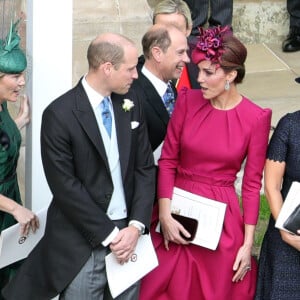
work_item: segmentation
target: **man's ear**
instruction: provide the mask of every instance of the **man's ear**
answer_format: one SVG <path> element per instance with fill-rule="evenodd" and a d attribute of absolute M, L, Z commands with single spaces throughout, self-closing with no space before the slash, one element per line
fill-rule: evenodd
<path fill-rule="evenodd" d="M 114 67 L 112 63 L 110 62 L 106 62 L 102 64 L 99 67 L 106 75 L 110 75 L 111 72 L 113 67 Z"/>
<path fill-rule="evenodd" d="M 163 53 L 161 49 L 158 47 L 156 46 L 152 48 L 151 51 L 153 57 L 157 62 L 161 62 L 163 58 L 163 54 L 162 56 Z"/>

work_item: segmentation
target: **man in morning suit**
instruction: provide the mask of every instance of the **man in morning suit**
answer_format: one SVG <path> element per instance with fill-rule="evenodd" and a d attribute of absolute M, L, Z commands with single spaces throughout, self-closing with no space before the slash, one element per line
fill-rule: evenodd
<path fill-rule="evenodd" d="M 89 46 L 87 56 L 90 70 L 75 87 L 57 99 L 46 108 L 43 114 L 41 132 L 41 146 L 43 165 L 47 180 L 53 195 L 53 199 L 49 207 L 45 235 L 27 259 L 15 277 L 4 290 L 5 299 L 39 300 L 52 298 L 59 294 L 61 300 L 81 300 L 112 299 L 107 284 L 104 257 L 111 251 L 121 264 L 126 263 L 133 253 L 140 234 L 148 233 L 154 194 L 154 169 L 153 158 L 140 101 L 134 93 L 128 91 L 137 74 L 136 67 L 138 59 L 138 52 L 132 41 L 121 35 L 110 33 L 106 33 L 95 38 Z M 138 299 L 139 283 L 136 283 L 115 299 Z"/>
<path fill-rule="evenodd" d="M 190 60 L 187 54 L 188 48 L 186 36 L 176 27 L 171 25 L 165 26 L 166 25 L 155 24 L 146 32 L 142 39 L 142 44 L 145 61 L 142 67 L 138 70 L 139 74 L 139 78 L 133 84 L 132 88 L 143 101 L 143 106 L 145 113 L 147 124 L 149 137 L 151 145 L 153 151 L 157 150 L 164 140 L 167 128 L 168 122 L 174 106 L 176 97 L 176 89 L 170 80 L 179 78 L 184 67 Z M 165 95 L 169 93 L 171 88 L 173 95 L 173 106 L 168 112 L 168 106 L 165 101 Z"/>

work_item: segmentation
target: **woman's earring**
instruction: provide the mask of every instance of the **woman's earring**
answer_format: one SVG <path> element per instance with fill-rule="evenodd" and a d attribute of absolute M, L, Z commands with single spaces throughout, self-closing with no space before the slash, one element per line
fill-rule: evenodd
<path fill-rule="evenodd" d="M 230 84 L 228 80 L 226 80 L 224 88 L 226 92 L 227 91 L 230 89 Z"/>

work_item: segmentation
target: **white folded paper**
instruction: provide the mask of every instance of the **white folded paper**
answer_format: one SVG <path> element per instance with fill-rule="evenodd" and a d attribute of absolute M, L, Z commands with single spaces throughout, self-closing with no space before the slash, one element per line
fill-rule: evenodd
<path fill-rule="evenodd" d="M 171 212 L 188 217 L 190 217 L 198 220 L 198 225 L 195 237 L 191 243 L 197 245 L 208 248 L 208 249 L 215 250 L 219 242 L 223 226 L 226 208 L 226 204 L 221 202 L 200 196 L 186 191 L 179 188 L 175 187 L 173 192 L 171 204 Z M 160 231 L 159 225 L 155 231 Z"/>
<path fill-rule="evenodd" d="M 42 237 L 44 235 L 45 227 L 46 222 L 47 208 L 45 208 L 36 213 L 39 219 L 39 229 L 34 233 L 30 231 L 29 235 L 27 237 L 23 236 L 20 236 L 20 225 L 16 224 L 2 231 L 0 237 L 0 269 L 10 264 L 18 261 L 22 259 L 26 258 Z"/>
<path fill-rule="evenodd" d="M 112 297 L 115 298 L 136 282 L 139 280 L 156 267 L 158 266 L 158 260 L 151 239 L 150 235 L 142 235 L 139 239 L 134 253 L 129 261 L 123 265 L 119 264 L 115 257 L 112 253 L 106 256 L 105 260 L 106 264 L 106 270 L 108 283 Z"/>
<path fill-rule="evenodd" d="M 155 166 L 156 165 L 158 165 L 158 161 L 161 155 L 163 145 L 163 141 L 156 149 L 153 153 L 154 159 Z"/>
<path fill-rule="evenodd" d="M 289 191 L 283 204 L 277 219 L 275 225 L 276 228 L 281 229 L 287 231 L 289 231 L 283 227 L 284 223 L 294 210 L 300 202 L 300 183 L 295 181 L 294 181 L 291 186 Z"/>

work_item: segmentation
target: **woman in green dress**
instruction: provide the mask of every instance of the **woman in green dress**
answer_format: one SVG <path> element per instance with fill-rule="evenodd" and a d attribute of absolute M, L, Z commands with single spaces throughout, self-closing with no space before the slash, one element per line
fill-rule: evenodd
<path fill-rule="evenodd" d="M 26 125 L 29 121 L 29 107 L 27 97 L 23 97 L 20 106 L 19 112 L 15 120 L 12 119 L 7 108 L 7 101 L 13 102 L 17 102 L 20 92 L 25 84 L 25 80 L 23 72 L 27 65 L 25 54 L 19 47 L 19 43 L 20 39 L 15 29 L 15 25 L 13 25 L 5 41 L 0 40 L 0 231 L 18 222 L 20 223 L 20 235 L 27 235 L 30 230 L 35 231 L 39 227 L 38 219 L 35 214 L 28 209 L 22 206 L 16 172 L 21 142 L 21 138 L 20 129 Z M 0 287 L 4 286 L 14 274 L 18 266 L 18 262 L 1 269 L 0 270 Z"/>

